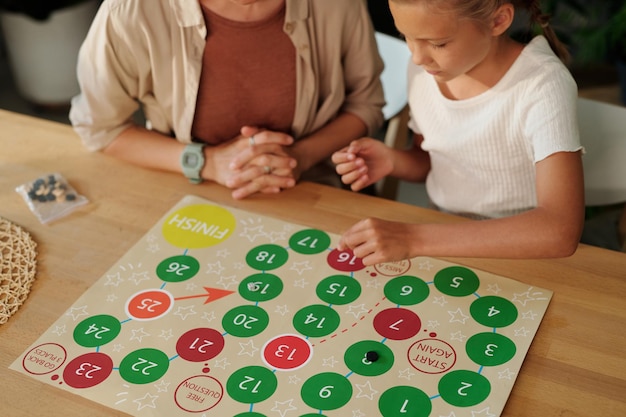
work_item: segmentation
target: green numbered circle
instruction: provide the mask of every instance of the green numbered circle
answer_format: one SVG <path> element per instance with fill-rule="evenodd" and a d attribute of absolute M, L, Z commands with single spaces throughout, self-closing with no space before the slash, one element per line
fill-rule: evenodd
<path fill-rule="evenodd" d="M 430 292 L 428 285 L 421 279 L 413 276 L 400 276 L 388 281 L 384 288 L 384 294 L 389 300 L 399 305 L 416 305 L 427 299 Z"/>
<path fill-rule="evenodd" d="M 119 320 L 112 316 L 108 315 L 97 315 L 88 318 L 80 322 L 75 328 L 73 334 L 74 341 L 81 346 L 91 348 L 105 345 L 117 337 L 121 330 L 121 324 Z"/>
<path fill-rule="evenodd" d="M 348 403 L 352 395 L 353 391 L 352 385 L 345 376 L 335 373 L 329 372 L 315 375 L 310 378 L 302 385 L 301 392 L 301 396 L 304 402 L 309 406 L 315 409 L 322 410 L 334 410 L 339 408 Z"/>
<path fill-rule="evenodd" d="M 470 314 L 477 322 L 488 327 L 497 328 L 505 327 L 515 322 L 518 316 L 518 310 L 509 300 L 496 296 L 487 296 L 476 299 L 470 306 Z"/>
<path fill-rule="evenodd" d="M 270 244 L 264 244 L 256 247 L 250 250 L 246 256 L 246 261 L 249 266 L 256 270 L 265 271 L 272 270 L 280 267 L 285 264 L 288 258 L 288 253 L 286 249 L 278 245 Z"/>
<path fill-rule="evenodd" d="M 237 337 L 252 337 L 262 332 L 269 325 L 269 317 L 266 311 L 258 306 L 250 305 L 246 305 L 236 307 L 228 311 L 224 316 L 222 320 L 222 327 L 230 334 Z"/>
<path fill-rule="evenodd" d="M 238 291 L 243 298 L 250 301 L 259 302 L 271 300 L 279 295 L 283 289 L 283 282 L 278 276 L 267 273 L 259 273 L 247 277 L 240 283 Z"/>
<path fill-rule="evenodd" d="M 145 348 L 134 351 L 127 355 L 121 362 L 119 368 L 120 376 L 127 382 L 135 384 L 145 384 L 153 382 L 162 377 L 167 371 L 169 367 L 169 359 L 166 354 L 159 350 L 150 348 Z"/>
<path fill-rule="evenodd" d="M 486 366 L 496 366 L 507 362 L 515 356 L 516 348 L 514 342 L 504 335 L 490 332 L 476 334 L 470 337 L 466 344 L 466 351 L 471 360 L 479 365 Z"/>
<path fill-rule="evenodd" d="M 169 282 L 183 282 L 193 277 L 198 273 L 200 266 L 199 262 L 194 257 L 185 255 L 178 255 L 166 259 L 160 262 L 156 270 L 157 275 L 162 281 Z"/>
<path fill-rule="evenodd" d="M 480 283 L 478 276 L 471 270 L 465 267 L 459 266 L 451 266 L 441 270 L 435 275 L 434 282 L 436 288 L 441 292 L 448 295 L 458 297 L 467 296 L 476 292 L 479 287 Z"/>
<path fill-rule="evenodd" d="M 335 310 L 328 306 L 322 305 L 310 305 L 301 309 L 294 315 L 293 322 L 294 328 L 303 335 L 310 337 L 319 337 L 328 335 L 337 329 L 340 323 L 340 319 L 339 315 Z"/>
<path fill-rule="evenodd" d="M 274 373 L 266 368 L 258 366 L 249 366 L 237 370 L 229 377 L 226 384 L 226 388 L 229 395 L 236 401 L 247 404 L 259 403 L 265 400 L 275 393 L 277 386 L 277 379 Z"/>
<path fill-rule="evenodd" d="M 299 417 L 326 417 L 325 415 L 318 413 L 308 413 L 310 414 L 305 414 Z"/>
<path fill-rule="evenodd" d="M 238 414 L 234 417 L 266 417 L 266 415 L 260 413 L 254 412 L 245 412 L 243 413 Z"/>
<path fill-rule="evenodd" d="M 394 355 L 391 349 L 382 343 L 375 341 L 368 340 L 358 342 L 349 347 L 344 354 L 344 361 L 349 369 L 357 374 L 365 376 L 376 376 L 381 375 L 388 371 L 393 366 L 394 360 Z"/>
<path fill-rule="evenodd" d="M 311 254 L 318 254 L 328 249 L 329 249 L 331 240 L 328 234 L 323 231 L 315 229 L 307 229 L 298 232 L 291 236 L 289 243 L 290 248 L 298 253 L 310 255 Z"/>
<path fill-rule="evenodd" d="M 316 292 L 318 297 L 322 300 L 330 304 L 341 305 L 347 304 L 357 299 L 361 293 L 361 285 L 356 279 L 345 275 L 334 275 L 324 279 L 317 285 Z"/>
<path fill-rule="evenodd" d="M 382 417 L 404 417 L 408 416 L 415 417 L 428 417 L 432 410 L 432 403 L 428 396 L 424 392 L 417 388 L 409 386 L 396 386 L 387 390 L 380 396 L 378 404 Z"/>
<path fill-rule="evenodd" d="M 489 380 L 485 377 L 475 372 L 464 370 L 460 370 L 450 372 L 442 377 L 439 382 L 438 387 L 439 392 L 443 400 L 449 404 L 459 407 L 469 407 L 478 404 L 486 399 L 489 395 L 491 391 L 491 386 Z"/>

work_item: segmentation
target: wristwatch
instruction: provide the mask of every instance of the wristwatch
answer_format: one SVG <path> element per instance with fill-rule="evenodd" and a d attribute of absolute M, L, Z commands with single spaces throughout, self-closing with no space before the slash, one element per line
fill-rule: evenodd
<path fill-rule="evenodd" d="M 181 155 L 180 161 L 183 173 L 189 180 L 192 184 L 198 184 L 202 182 L 201 171 L 204 166 L 205 162 L 204 154 L 203 150 L 205 146 L 204 144 L 196 143 L 191 143 L 186 146 Z"/>

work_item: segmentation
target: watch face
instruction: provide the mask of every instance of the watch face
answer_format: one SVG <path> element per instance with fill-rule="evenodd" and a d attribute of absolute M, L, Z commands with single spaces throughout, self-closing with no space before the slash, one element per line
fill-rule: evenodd
<path fill-rule="evenodd" d="M 184 158 L 184 164 L 187 166 L 191 167 L 195 167 L 198 163 L 198 156 L 194 154 L 186 154 Z"/>

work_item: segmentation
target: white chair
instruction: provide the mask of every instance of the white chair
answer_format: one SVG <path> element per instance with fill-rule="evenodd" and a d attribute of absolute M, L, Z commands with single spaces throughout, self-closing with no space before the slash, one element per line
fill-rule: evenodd
<path fill-rule="evenodd" d="M 587 206 L 607 206 L 620 204 L 626 202 L 626 107 L 614 105 L 581 97 L 578 101 L 578 115 L 581 141 L 586 151 L 583 160 L 585 187 L 585 198 Z M 622 247 L 626 252 L 626 207 L 625 205 L 618 226 L 618 230 Z"/>
<path fill-rule="evenodd" d="M 384 141 L 388 146 L 397 149 L 404 149 L 408 140 L 408 124 L 409 114 L 407 102 L 407 68 L 411 55 L 405 42 L 392 36 L 377 32 L 376 39 L 379 51 L 385 66 L 381 76 L 386 104 L 382 110 L 386 121 L 386 129 Z M 388 177 L 376 183 L 376 192 L 378 196 L 390 199 L 396 198 L 399 181 L 395 178 Z"/>

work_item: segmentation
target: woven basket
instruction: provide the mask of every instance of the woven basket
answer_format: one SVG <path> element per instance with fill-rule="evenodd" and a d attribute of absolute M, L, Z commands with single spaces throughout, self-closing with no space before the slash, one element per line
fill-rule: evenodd
<path fill-rule="evenodd" d="M 5 324 L 24 302 L 29 293 L 36 274 L 36 245 L 29 233 L 6 219 L 0 218 L 0 324 Z"/>

